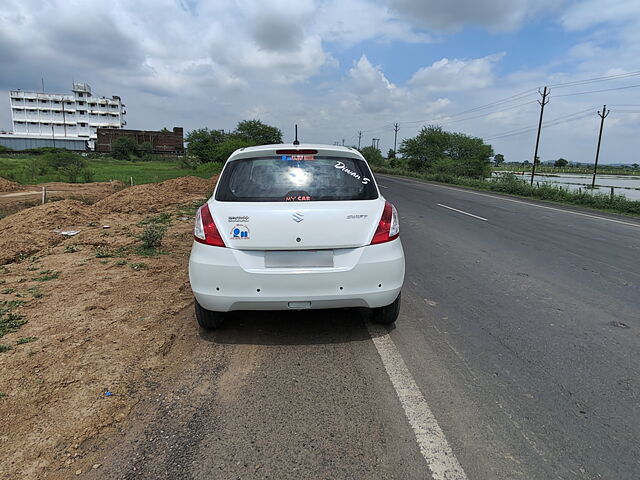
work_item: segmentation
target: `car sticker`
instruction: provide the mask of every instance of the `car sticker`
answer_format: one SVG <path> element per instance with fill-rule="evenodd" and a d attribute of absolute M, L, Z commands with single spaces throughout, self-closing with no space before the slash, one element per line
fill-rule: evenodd
<path fill-rule="evenodd" d="M 316 159 L 315 155 L 282 155 L 280 160 L 287 161 L 309 161 L 314 160 Z"/>
<path fill-rule="evenodd" d="M 362 184 L 366 185 L 371 181 L 368 177 L 363 177 L 356 172 L 353 171 L 347 168 L 344 162 L 338 160 L 334 166 L 334 167 L 351 176 L 361 181 Z"/>
<path fill-rule="evenodd" d="M 230 230 L 230 237 L 233 239 L 239 239 L 246 240 L 250 238 L 250 233 L 249 229 L 246 225 L 242 224 L 237 224 Z"/>

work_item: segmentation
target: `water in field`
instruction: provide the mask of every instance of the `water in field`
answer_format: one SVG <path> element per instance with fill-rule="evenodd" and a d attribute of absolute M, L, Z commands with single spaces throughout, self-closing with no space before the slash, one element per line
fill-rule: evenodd
<path fill-rule="evenodd" d="M 640 200 L 640 176 L 622 175 L 597 175 L 595 193 L 603 193 L 610 194 L 611 187 L 614 187 L 614 194 L 619 195 L 623 195 L 630 200 Z M 591 186 L 592 179 L 592 175 L 578 174 L 553 174 L 553 176 L 548 176 L 551 174 L 536 174 L 533 182 L 556 184 L 565 188 L 572 190 L 584 189 Z M 530 172 L 525 172 L 524 177 L 528 182 L 531 176 Z M 522 173 L 513 172 L 520 178 Z"/>

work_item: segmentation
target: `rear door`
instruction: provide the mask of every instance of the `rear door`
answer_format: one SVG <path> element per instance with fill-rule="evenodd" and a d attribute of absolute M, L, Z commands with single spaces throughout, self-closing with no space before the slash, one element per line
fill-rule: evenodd
<path fill-rule="evenodd" d="M 232 160 L 226 165 L 216 188 L 215 199 L 210 205 L 214 220 L 227 245 L 235 249 L 262 250 L 329 249 L 356 247 L 369 244 L 379 221 L 384 207 L 384 200 L 380 195 L 368 165 L 361 159 L 342 156 L 306 155 L 272 155 Z"/>

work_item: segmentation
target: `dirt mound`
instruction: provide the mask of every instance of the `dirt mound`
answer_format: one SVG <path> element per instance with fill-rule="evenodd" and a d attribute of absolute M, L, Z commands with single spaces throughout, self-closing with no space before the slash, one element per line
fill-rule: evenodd
<path fill-rule="evenodd" d="M 2 177 L 0 177 L 0 192 L 8 192 L 13 191 L 20 190 L 23 188 L 21 184 L 6 179 Z"/>
<path fill-rule="evenodd" d="M 97 210 L 106 213 L 116 212 L 123 213 L 155 213 L 184 201 L 190 201 L 194 195 L 209 196 L 212 192 L 218 176 L 214 176 L 210 180 L 192 176 L 188 176 L 168 180 L 160 183 L 140 185 L 124 189 L 101 200 L 94 205 Z"/>
<path fill-rule="evenodd" d="M 62 200 L 28 209 L 0 220 L 0 265 L 13 261 L 23 255 L 28 255 L 61 242 L 65 237 L 53 231 L 79 229 L 91 219 L 91 208 L 76 200 Z"/>

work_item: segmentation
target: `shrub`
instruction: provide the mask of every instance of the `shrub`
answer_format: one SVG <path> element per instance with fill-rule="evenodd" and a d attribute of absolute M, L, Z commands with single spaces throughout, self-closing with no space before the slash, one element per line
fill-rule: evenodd
<path fill-rule="evenodd" d="M 78 178 L 83 171 L 87 169 L 87 162 L 85 158 L 74 152 L 62 150 L 57 151 L 49 151 L 42 156 L 41 162 L 60 173 L 65 179 L 72 183 L 77 182 Z"/>
<path fill-rule="evenodd" d="M 202 164 L 201 160 L 197 157 L 189 155 L 180 157 L 179 162 L 180 167 L 186 169 L 190 169 L 194 170 L 198 168 Z"/>
<path fill-rule="evenodd" d="M 134 160 L 137 158 L 136 155 L 137 146 L 136 141 L 132 138 L 127 136 L 123 136 L 117 138 L 113 141 L 111 146 L 112 152 L 112 157 L 119 160 Z"/>
<path fill-rule="evenodd" d="M 141 235 L 137 238 L 142 242 L 144 248 L 150 249 L 154 249 L 160 247 L 164 236 L 167 230 L 167 226 L 159 223 L 150 223 L 143 231 Z"/>

